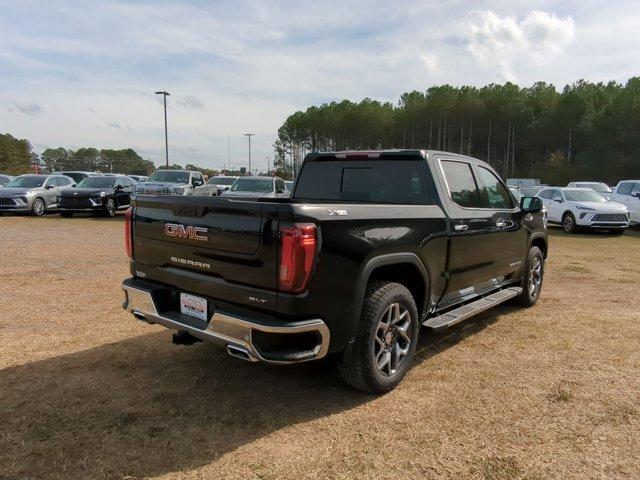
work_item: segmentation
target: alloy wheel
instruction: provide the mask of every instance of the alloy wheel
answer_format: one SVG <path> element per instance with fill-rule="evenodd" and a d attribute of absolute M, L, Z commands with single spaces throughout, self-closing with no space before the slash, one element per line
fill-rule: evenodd
<path fill-rule="evenodd" d="M 35 199 L 32 208 L 33 214 L 37 216 L 40 216 L 44 214 L 45 206 L 44 202 L 40 199 Z"/>
<path fill-rule="evenodd" d="M 398 370 L 403 361 L 405 360 L 410 350 L 411 340 L 410 336 L 411 316 L 409 310 L 398 303 L 394 303 L 387 308 L 380 319 L 374 337 L 374 361 L 379 372 L 388 377 L 393 376 Z"/>
<path fill-rule="evenodd" d="M 534 297 L 538 294 L 542 281 L 542 262 L 538 256 L 534 256 L 530 269 L 529 276 L 529 296 Z"/>

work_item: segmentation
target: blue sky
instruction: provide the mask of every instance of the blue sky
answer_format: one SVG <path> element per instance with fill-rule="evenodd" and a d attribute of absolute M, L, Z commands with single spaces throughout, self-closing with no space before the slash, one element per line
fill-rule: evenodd
<path fill-rule="evenodd" d="M 132 147 L 158 164 L 163 161 L 164 147 L 162 106 L 153 91 L 169 90 L 169 160 L 217 168 L 227 161 L 227 138 L 231 137 L 233 165 L 247 165 L 246 132 L 253 132 L 252 153 L 254 163 L 265 165 L 280 125 L 292 111 L 327 101 L 368 97 L 396 102 L 402 92 L 444 83 L 480 85 L 511 80 L 525 86 L 542 79 L 559 87 L 581 78 L 594 81 L 625 80 L 639 73 L 640 10 L 634 1 L 429 1 L 218 1 L 103 1 L 86 2 L 57 0 L 53 2 L 0 1 L 0 131 L 31 140 L 37 151 L 56 146 L 116 148 Z"/>

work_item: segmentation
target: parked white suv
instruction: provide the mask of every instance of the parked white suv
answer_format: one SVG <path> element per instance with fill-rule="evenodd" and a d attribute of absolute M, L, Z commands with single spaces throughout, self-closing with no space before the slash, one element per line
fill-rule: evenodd
<path fill-rule="evenodd" d="M 640 180 L 623 180 L 616 185 L 611 196 L 611 200 L 625 205 L 629 211 L 631 223 L 636 225 L 640 224 Z"/>
<path fill-rule="evenodd" d="M 569 188 L 587 188 L 593 190 L 601 195 L 606 199 L 609 200 L 611 199 L 612 190 L 606 183 L 598 182 L 594 182 L 581 181 L 577 182 L 571 182 L 566 186 Z"/>
<path fill-rule="evenodd" d="M 591 189 L 586 188 L 548 187 L 538 192 L 537 196 L 541 198 L 548 212 L 548 223 L 561 224 L 565 232 L 572 233 L 581 227 L 607 230 L 612 233 L 622 233 L 629 225 L 629 210 L 625 205 L 607 200 L 602 196 Z"/>

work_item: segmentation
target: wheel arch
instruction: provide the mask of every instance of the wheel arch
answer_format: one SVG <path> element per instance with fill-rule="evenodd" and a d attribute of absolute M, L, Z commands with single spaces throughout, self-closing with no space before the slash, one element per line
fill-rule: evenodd
<path fill-rule="evenodd" d="M 536 235 L 538 236 L 533 236 L 530 243 L 530 247 L 534 246 L 539 248 L 542 252 L 545 259 L 547 258 L 548 250 L 548 245 L 547 240 L 544 235 Z"/>
<path fill-rule="evenodd" d="M 387 280 L 402 284 L 409 290 L 414 298 L 420 316 L 427 310 L 429 300 L 430 278 L 427 269 L 418 256 L 412 253 L 396 253 L 376 256 L 367 261 L 362 268 L 356 284 L 356 293 L 355 304 L 357 308 L 358 320 L 361 312 L 367 286 L 372 280 Z"/>

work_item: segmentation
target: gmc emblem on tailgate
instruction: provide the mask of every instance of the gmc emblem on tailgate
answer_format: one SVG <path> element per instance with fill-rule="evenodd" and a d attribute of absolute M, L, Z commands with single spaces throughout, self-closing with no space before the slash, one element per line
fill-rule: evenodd
<path fill-rule="evenodd" d="M 185 226 L 181 224 L 167 223 L 166 222 L 164 230 L 165 235 L 172 237 L 185 238 L 204 241 L 207 241 L 208 239 L 207 235 L 208 229 L 203 227 Z"/>

